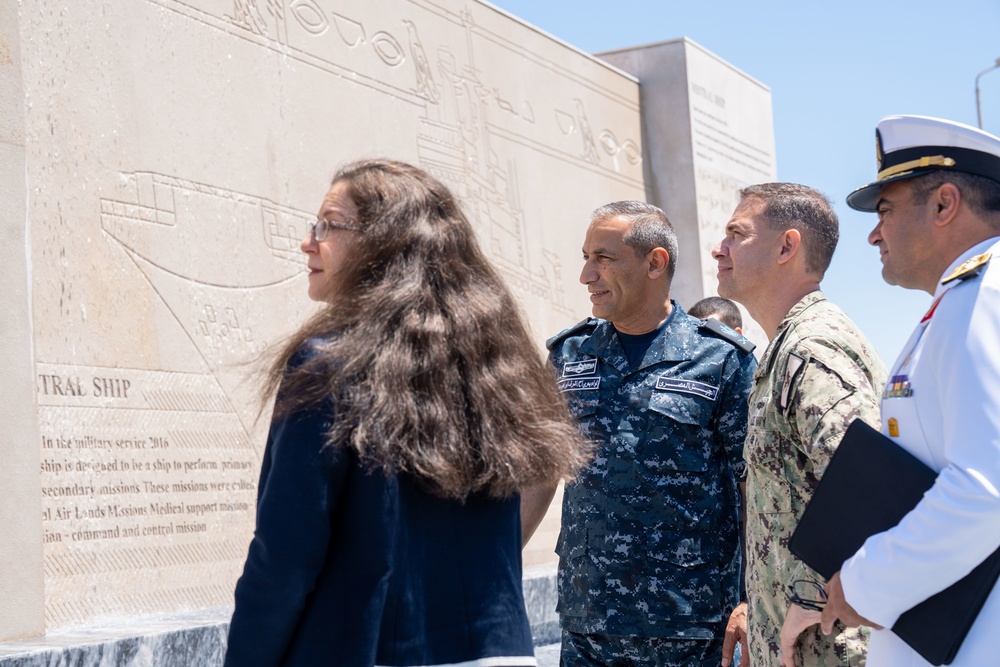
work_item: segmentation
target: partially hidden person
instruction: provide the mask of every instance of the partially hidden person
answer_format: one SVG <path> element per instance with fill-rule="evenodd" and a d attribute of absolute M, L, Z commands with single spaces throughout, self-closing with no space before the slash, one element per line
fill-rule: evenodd
<path fill-rule="evenodd" d="M 722 297 L 712 296 L 701 299 L 687 309 L 688 314 L 697 319 L 713 319 L 742 335 L 742 329 L 743 325 L 742 316 L 736 303 Z"/>

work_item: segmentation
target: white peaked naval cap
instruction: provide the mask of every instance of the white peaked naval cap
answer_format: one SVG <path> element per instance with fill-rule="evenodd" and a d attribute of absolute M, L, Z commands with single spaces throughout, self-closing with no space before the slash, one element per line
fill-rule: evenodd
<path fill-rule="evenodd" d="M 942 119 L 912 115 L 900 115 L 884 117 L 876 128 L 877 180 L 857 189 L 847 197 L 847 204 L 858 211 L 874 211 L 881 187 L 886 183 L 922 175 L 938 170 L 962 172 L 986 177 L 1000 182 L 1000 139 L 984 131 L 964 124 Z"/>

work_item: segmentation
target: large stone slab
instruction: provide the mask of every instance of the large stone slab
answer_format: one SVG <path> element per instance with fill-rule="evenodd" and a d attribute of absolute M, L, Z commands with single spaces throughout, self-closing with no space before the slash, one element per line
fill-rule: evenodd
<path fill-rule="evenodd" d="M 751 184 L 775 181 L 777 177 L 771 96 L 769 88 L 692 41 L 686 38 L 599 54 L 601 58 L 636 76 L 641 82 L 643 145 L 647 198 L 662 207 L 677 229 L 679 240 L 678 268 L 672 285 L 673 296 L 686 306 L 717 291 L 716 266 L 710 251 L 724 235 L 724 229 L 738 201 L 738 189 Z M 743 311 L 745 334 L 758 345 L 758 354 L 766 347 L 767 339 L 762 329 Z"/>
<path fill-rule="evenodd" d="M 3 389 L 3 399 L 0 403 L 0 450 L 4 463 L 0 468 L 0 583 L 0 640 L 37 634 L 44 630 L 42 543 L 42 499 L 38 473 L 40 457 L 33 377 L 33 341 L 30 302 L 30 237 L 27 210 L 27 184 L 25 164 L 25 113 L 17 9 L 15 3 L 0 3 L 0 202 L 0 303 L 0 385 Z"/>
<path fill-rule="evenodd" d="M 362 156 L 385 155 L 419 164 L 458 191 L 486 249 L 520 300 L 539 342 L 589 312 L 585 291 L 577 283 L 579 246 L 590 209 L 612 200 L 644 197 L 638 82 L 481 2 L 326 0 L 77 0 L 25 0 L 2 6 L 2 148 L 4 257 L 2 384 L 5 389 L 1 521 L 10 541 L 0 547 L 6 573 L 0 585 L 0 640 L 37 633 L 46 628 L 229 604 L 253 525 L 253 506 L 267 414 L 257 403 L 257 360 L 309 315 L 303 255 L 297 250 L 337 164 Z M 552 561 L 557 511 L 538 533 L 537 561 Z"/>

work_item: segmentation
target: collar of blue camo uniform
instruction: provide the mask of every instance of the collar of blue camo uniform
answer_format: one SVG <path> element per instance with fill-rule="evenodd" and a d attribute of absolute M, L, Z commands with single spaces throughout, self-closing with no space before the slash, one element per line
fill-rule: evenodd
<path fill-rule="evenodd" d="M 873 212 L 882 186 L 890 182 L 914 177 L 939 170 L 962 172 L 986 177 L 1000 182 L 1000 138 L 974 127 L 943 119 L 911 115 L 883 117 L 876 130 L 877 179 L 851 193 L 847 198 L 848 205 L 857 210 Z"/>

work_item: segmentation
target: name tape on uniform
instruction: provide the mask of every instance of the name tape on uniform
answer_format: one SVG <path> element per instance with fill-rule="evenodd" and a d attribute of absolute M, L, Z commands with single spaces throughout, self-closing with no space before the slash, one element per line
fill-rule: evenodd
<path fill-rule="evenodd" d="M 595 390 L 599 389 L 601 378 L 599 377 L 588 378 L 564 379 L 558 381 L 558 384 L 560 392 L 584 391 L 591 390 Z"/>
<path fill-rule="evenodd" d="M 718 387 L 697 381 L 681 379 L 664 376 L 660 376 L 657 380 L 655 387 L 658 390 L 662 390 L 693 394 L 714 401 L 718 393 Z"/>

